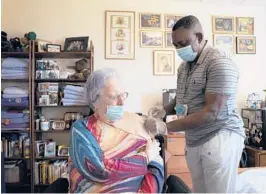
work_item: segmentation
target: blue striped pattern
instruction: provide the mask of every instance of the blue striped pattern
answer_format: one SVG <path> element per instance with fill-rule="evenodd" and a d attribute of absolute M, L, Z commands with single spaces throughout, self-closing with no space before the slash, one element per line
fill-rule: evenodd
<path fill-rule="evenodd" d="M 227 54 L 208 45 L 206 45 L 202 52 L 202 53 L 197 62 L 190 70 L 190 65 L 185 63 L 180 65 L 178 70 L 177 87 L 177 103 L 186 104 L 188 105 L 188 115 L 200 110 L 204 107 L 204 99 L 205 93 L 220 94 L 228 94 L 230 96 L 224 108 L 219 113 L 217 120 L 211 122 L 192 130 L 185 130 L 187 146 L 195 146 L 203 144 L 215 135 L 219 130 L 231 130 L 243 136 L 245 136 L 243 128 L 243 122 L 237 111 L 237 105 L 236 98 L 239 76 L 238 70 L 235 64 Z"/>

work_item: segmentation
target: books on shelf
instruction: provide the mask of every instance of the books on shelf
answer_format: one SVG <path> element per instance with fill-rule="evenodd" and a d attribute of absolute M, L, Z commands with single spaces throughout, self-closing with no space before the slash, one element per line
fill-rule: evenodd
<path fill-rule="evenodd" d="M 49 184 L 53 183 L 56 179 L 60 178 L 63 175 L 67 173 L 67 161 L 59 161 L 59 160 L 54 162 L 48 161 L 43 161 L 35 162 L 34 166 L 35 174 L 34 181 L 35 179 L 35 184 Z"/>

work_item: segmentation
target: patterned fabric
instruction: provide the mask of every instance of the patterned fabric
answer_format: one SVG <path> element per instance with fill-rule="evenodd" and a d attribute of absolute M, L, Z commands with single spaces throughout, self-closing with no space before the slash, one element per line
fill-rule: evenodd
<path fill-rule="evenodd" d="M 164 173 L 163 162 L 161 158 L 150 162 L 147 166 L 147 157 L 144 151 L 147 140 L 137 135 L 129 133 L 119 129 L 112 127 L 97 120 L 94 115 L 83 121 L 77 121 L 72 125 L 70 141 L 70 193 L 120 193 L 124 192 L 143 193 L 161 193 L 164 182 Z"/>
<path fill-rule="evenodd" d="M 195 146 L 202 145 L 210 139 L 215 136 L 215 134 L 221 130 L 228 130 L 233 131 L 243 136 L 245 136 L 243 128 L 243 122 L 237 110 L 237 106 L 236 97 L 239 77 L 239 73 L 236 65 L 227 54 L 214 48 L 207 44 L 206 44 L 196 64 L 182 63 L 178 70 L 176 102 L 176 104 L 186 104 L 188 107 L 188 114 L 192 114 L 200 110 L 204 107 L 205 97 L 205 93 L 218 94 L 226 94 L 230 96 L 224 108 L 220 111 L 217 119 L 202 126 L 200 126 L 196 129 L 189 129 L 185 131 L 186 139 L 186 144 L 189 146 Z"/>

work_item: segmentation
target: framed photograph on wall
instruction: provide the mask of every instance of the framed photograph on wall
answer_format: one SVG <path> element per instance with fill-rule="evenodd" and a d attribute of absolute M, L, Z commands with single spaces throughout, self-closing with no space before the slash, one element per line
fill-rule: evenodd
<path fill-rule="evenodd" d="M 170 31 L 166 31 L 165 34 L 165 39 L 164 37 L 165 41 L 165 47 L 168 48 L 174 48 L 174 45 L 172 43 L 172 32 Z"/>
<path fill-rule="evenodd" d="M 171 50 L 155 50 L 153 53 L 153 73 L 154 75 L 163 76 L 170 76 L 175 75 L 175 51 Z"/>
<path fill-rule="evenodd" d="M 228 35 L 214 34 L 213 41 L 213 46 L 216 48 L 224 51 L 231 55 L 234 54 L 234 36 L 232 35 Z"/>
<path fill-rule="evenodd" d="M 170 30 L 172 30 L 173 27 L 177 21 L 183 17 L 185 16 L 170 14 L 165 14 L 165 24 L 164 22 L 165 26 L 165 29 Z"/>
<path fill-rule="evenodd" d="M 150 48 L 159 48 L 163 47 L 163 32 L 161 31 L 140 31 L 140 47 L 145 48 L 143 47 Z"/>
<path fill-rule="evenodd" d="M 256 37 L 252 36 L 251 37 L 245 36 L 241 37 L 237 37 L 236 41 L 237 47 L 237 54 L 256 54 Z"/>
<path fill-rule="evenodd" d="M 134 60 L 135 58 L 135 12 L 129 11 L 106 11 L 105 14 L 105 59 L 117 59 Z"/>
<path fill-rule="evenodd" d="M 160 29 L 162 26 L 162 18 L 161 14 L 153 13 L 140 13 L 139 17 L 140 19 L 139 24 L 140 22 L 140 27 L 138 28 L 154 29 Z"/>
<path fill-rule="evenodd" d="M 236 20 L 236 32 L 237 34 L 246 35 L 253 35 L 254 33 L 254 18 L 250 17 L 237 17 Z"/>
<path fill-rule="evenodd" d="M 224 33 L 228 34 L 232 34 L 234 33 L 235 25 L 235 21 L 234 17 L 229 17 L 217 16 L 213 16 L 212 19 L 213 33 L 220 33 L 224 34 Z"/>

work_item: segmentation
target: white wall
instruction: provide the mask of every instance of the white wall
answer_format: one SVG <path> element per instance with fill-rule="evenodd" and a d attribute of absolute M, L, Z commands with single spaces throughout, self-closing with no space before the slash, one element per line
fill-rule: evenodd
<path fill-rule="evenodd" d="M 130 1 L 126 0 L 55 0 L 2 0 L 2 30 L 6 31 L 10 36 L 23 36 L 24 32 L 35 31 L 40 39 L 50 40 L 56 43 L 63 43 L 65 37 L 82 36 L 89 35 L 95 46 L 95 69 L 106 67 L 115 67 L 121 75 L 130 93 L 130 97 L 128 101 L 131 110 L 146 112 L 148 108 L 157 103 L 161 103 L 161 90 L 164 88 L 175 88 L 176 84 L 176 76 L 166 77 L 158 76 L 153 76 L 152 53 L 153 49 L 139 48 L 139 32 L 138 28 L 139 24 L 139 12 L 175 13 L 180 14 L 192 14 L 198 17 L 201 21 L 206 33 L 206 37 L 212 42 L 212 38 L 211 15 L 217 15 L 240 16 L 250 16 L 255 18 L 255 34 L 257 38 L 257 55 L 235 55 L 234 59 L 238 66 L 241 74 L 239 89 L 239 98 L 238 103 L 242 108 L 248 92 L 259 91 L 266 87 L 266 79 L 263 79 L 263 74 L 266 70 L 265 63 L 263 59 L 266 41 L 265 39 L 266 29 L 266 24 L 265 20 L 266 12 L 264 6 L 229 4 L 213 4 L 194 2 L 191 3 L 181 2 L 177 0 L 134 0 Z M 104 57 L 104 14 L 105 10 L 136 11 L 136 41 L 136 60 L 105 60 Z M 177 68 L 181 60 L 178 59 L 176 64 Z"/>

